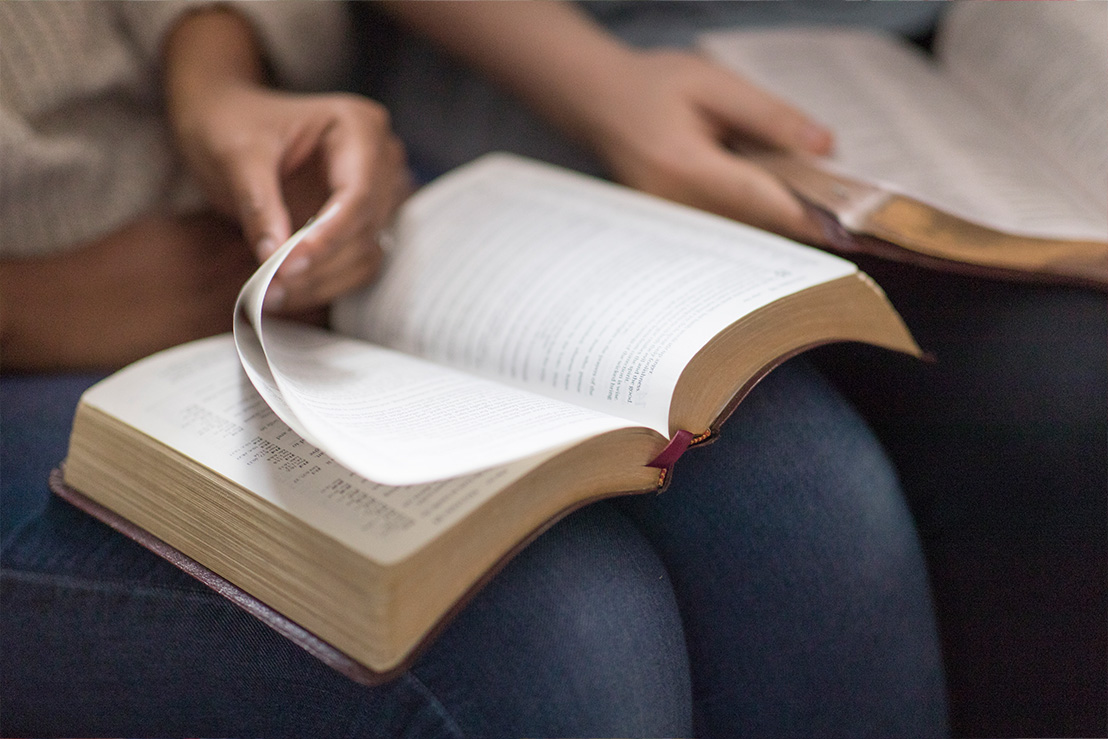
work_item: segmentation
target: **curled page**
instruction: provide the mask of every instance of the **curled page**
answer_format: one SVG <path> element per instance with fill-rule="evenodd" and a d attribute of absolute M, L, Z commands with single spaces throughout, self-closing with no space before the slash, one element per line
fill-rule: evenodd
<path fill-rule="evenodd" d="M 409 355 L 305 325 L 266 316 L 263 310 L 264 297 L 281 264 L 312 229 L 313 223 L 300 230 L 258 269 L 241 291 L 236 308 L 234 328 L 236 348 L 248 378 L 273 410 L 288 426 L 349 469 L 370 480 L 390 485 L 406 485 L 451 478 L 530 458 L 536 463 L 572 445 L 603 432 L 635 425 L 631 422 L 458 371 Z"/>
<path fill-rule="evenodd" d="M 262 316 L 265 296 L 278 270 L 294 249 L 310 231 L 316 221 L 309 221 L 261 265 L 244 285 L 237 297 L 233 320 L 233 330 L 236 349 L 245 372 L 260 395 L 281 419 L 305 439 L 318 447 L 319 443 L 284 401 L 276 379 L 269 366 L 261 339 Z"/>

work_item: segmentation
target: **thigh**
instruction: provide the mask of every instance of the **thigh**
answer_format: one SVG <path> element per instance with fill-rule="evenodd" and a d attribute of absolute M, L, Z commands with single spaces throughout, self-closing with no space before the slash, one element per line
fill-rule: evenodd
<path fill-rule="evenodd" d="M 342 679 L 253 618 L 143 548 L 58 499 L 50 499 L 42 513 L 5 542 L 0 582 L 4 606 L 0 634 L 4 657 L 0 670 L 0 688 L 4 696 L 4 730 L 17 735 L 276 735 L 353 723 L 350 706 L 357 706 L 358 686 Z"/>
<path fill-rule="evenodd" d="M 689 451 L 678 463 L 670 490 L 651 500 L 628 500 L 624 505 L 659 551 L 672 579 L 686 624 L 700 732 L 706 736 L 846 736 L 935 735 L 944 733 L 945 705 L 939 653 L 924 566 L 914 528 L 890 464 L 868 428 L 850 406 L 804 360 L 793 360 L 773 372 L 741 404 L 714 445 Z"/>
<path fill-rule="evenodd" d="M 925 349 L 936 355 L 934 363 L 899 362 L 865 350 L 825 356 L 829 368 L 871 420 L 892 455 L 920 524 L 935 593 L 948 668 L 954 729 L 963 734 L 1098 735 L 1106 731 L 1108 656 L 1108 467 L 1108 304 L 1100 292 L 969 279 L 880 263 L 864 265 L 885 288 Z"/>
<path fill-rule="evenodd" d="M 80 394 L 103 375 L 97 374 L 69 374 L 0 375 L 0 538 L 9 534 L 20 524 L 40 511 L 48 498 L 47 475 L 65 456 L 74 413 Z"/>
<path fill-rule="evenodd" d="M 433 659 L 417 664 L 411 672 L 433 690 L 468 736 L 689 736 L 692 732 L 691 686 L 681 618 L 665 568 L 639 530 L 610 503 L 604 501 L 577 512 L 529 545 L 468 607 L 445 635 Z"/>
<path fill-rule="evenodd" d="M 604 505 L 575 513 L 535 542 L 472 601 L 410 672 L 386 685 L 370 689 L 349 681 L 173 567 L 58 499 L 53 501 L 5 544 L 3 555 L 0 690 L 4 696 L 4 730 L 17 735 L 82 735 L 357 736 L 680 735 L 689 733 L 691 710 L 688 670 L 679 617 L 663 567 L 631 524 Z"/>
<path fill-rule="evenodd" d="M 1102 294 L 1085 290 L 1032 286 L 959 277 L 881 263 L 864 265 L 881 283 L 925 350 L 934 355 L 934 361 L 922 363 L 868 350 L 826 353 L 825 365 L 877 428 L 904 475 L 904 485 L 922 506 L 955 504 L 965 516 L 973 509 L 992 511 L 985 534 L 1038 533 L 1044 538 L 1101 528 L 1108 453 L 1108 303 Z M 996 491 L 1003 491 L 1007 505 L 994 506 Z M 1066 491 L 1064 495 L 1043 495 L 1044 490 Z M 941 527 L 937 519 L 926 524 Z"/>

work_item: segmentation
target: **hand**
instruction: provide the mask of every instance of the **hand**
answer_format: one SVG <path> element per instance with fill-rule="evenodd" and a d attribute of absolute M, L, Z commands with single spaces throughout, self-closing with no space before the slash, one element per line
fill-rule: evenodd
<path fill-rule="evenodd" d="M 573 3 L 531 2 L 467 2 L 386 2 L 385 9 L 457 57 L 477 67 L 571 137 L 591 148 L 607 165 L 611 176 L 630 186 L 813 243 L 824 243 L 822 229 L 808 219 L 802 206 L 771 174 L 735 153 L 732 146 L 743 141 L 814 154 L 828 154 L 832 144 L 830 132 L 795 109 L 746 80 L 694 54 L 672 51 L 643 51 L 632 48 L 610 34 Z"/>
<path fill-rule="evenodd" d="M 381 105 L 360 96 L 340 94 L 287 94 L 262 85 L 260 58 L 247 22 L 232 11 L 218 7 L 185 17 L 166 42 L 166 75 L 170 118 L 181 153 L 216 208 L 238 220 L 259 261 L 266 258 L 314 213 L 321 222 L 281 268 L 269 297 L 278 296 L 282 313 L 323 306 L 339 295 L 372 279 L 382 258 L 377 238 L 412 187 L 403 146 L 391 130 L 388 114 Z"/>
<path fill-rule="evenodd" d="M 212 214 L 178 217 L 150 216 L 74 250 L 41 258 L 4 261 L 0 268 L 0 337 L 4 370 L 112 369 L 169 346 L 230 330 L 236 294 L 256 266 L 237 229 L 229 220 Z"/>
<path fill-rule="evenodd" d="M 384 109 L 372 101 L 348 95 L 292 96 L 261 88 L 227 89 L 182 132 L 179 139 L 186 159 L 216 206 L 237 218 L 260 261 L 268 256 L 314 213 L 322 220 L 311 236 L 303 241 L 278 274 L 276 290 L 285 292 L 282 311 L 297 311 L 326 304 L 339 295 L 371 280 L 381 260 L 378 236 L 411 188 L 402 145 L 391 131 Z"/>
<path fill-rule="evenodd" d="M 608 165 L 614 178 L 627 185 L 811 243 L 820 244 L 825 241 L 821 228 L 809 219 L 800 203 L 772 175 L 735 152 L 734 145 L 744 141 L 786 150 L 821 155 L 831 152 L 832 133 L 795 109 L 746 80 L 694 54 L 669 51 L 630 53 L 621 67 L 608 69 L 604 76 L 612 81 L 604 94 L 593 94 L 583 113 L 583 135 Z"/>

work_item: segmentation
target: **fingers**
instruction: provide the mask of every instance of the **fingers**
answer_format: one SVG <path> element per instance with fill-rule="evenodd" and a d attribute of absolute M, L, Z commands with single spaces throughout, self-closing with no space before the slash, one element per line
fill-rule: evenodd
<path fill-rule="evenodd" d="M 257 148 L 244 151 L 228 163 L 226 168 L 235 209 L 247 243 L 253 250 L 259 261 L 265 261 L 291 234 L 290 216 L 285 204 L 280 176 L 279 155 L 264 148 Z"/>
<path fill-rule="evenodd" d="M 383 261 L 383 253 L 378 244 L 371 240 L 357 249 L 344 249 L 338 251 L 328 259 L 318 262 L 309 270 L 296 271 L 290 275 L 279 277 L 276 287 L 279 299 L 273 302 L 267 294 L 267 308 L 282 314 L 294 314 L 327 305 L 341 295 L 369 283 L 376 275 Z"/>
<path fill-rule="evenodd" d="M 379 104 L 357 95 L 295 94 L 276 91 L 257 84 L 223 84 L 213 91 L 199 84 L 204 95 L 177 106 L 174 128 L 187 163 L 217 210 L 237 218 L 247 243 L 259 261 L 267 258 L 313 213 L 322 220 L 278 271 L 271 301 L 290 310 L 323 306 L 342 292 L 370 280 L 381 259 L 376 237 L 388 222 L 403 196 L 409 180 L 403 147 L 392 132 L 388 116 Z"/>
<path fill-rule="evenodd" d="M 778 179 L 758 166 L 729 152 L 717 151 L 705 162 L 702 195 L 706 209 L 772 232 L 806 243 L 820 245 L 825 244 L 825 237 L 821 226 L 811 218 L 796 197 L 784 187 Z"/>
<path fill-rule="evenodd" d="M 649 180 L 627 183 L 658 195 L 811 244 L 823 244 L 825 240 L 822 229 L 807 213 L 799 201 L 773 176 L 757 165 L 726 149 L 708 137 L 696 138 L 689 136 L 681 158 L 669 159 L 667 172 L 654 172 Z"/>
<path fill-rule="evenodd" d="M 328 217 L 315 234 L 315 239 L 330 251 L 343 248 L 346 242 L 368 235 L 374 237 L 389 224 L 396 209 L 405 197 L 411 185 L 404 147 L 391 129 L 388 116 L 383 107 L 366 99 L 349 99 L 340 122 L 323 135 L 322 150 L 328 187 L 331 194 L 321 213 L 327 212 Z"/>
<path fill-rule="evenodd" d="M 650 113 L 619 129 L 600 146 L 617 178 L 632 186 L 808 243 L 823 244 L 825 240 L 821 226 L 808 216 L 802 204 L 773 176 L 730 147 L 738 136 L 778 148 L 815 154 L 830 153 L 831 133 L 791 106 L 740 77 L 704 59 L 680 52 L 653 52 L 639 57 L 637 73 L 648 81 L 626 86 L 640 98 L 650 98 L 647 106 L 624 105 L 629 110 L 647 109 Z"/>
<path fill-rule="evenodd" d="M 754 140 L 774 147 L 819 155 L 828 155 L 833 147 L 833 133 L 798 109 L 746 79 L 713 64 L 705 64 L 705 69 L 699 77 L 697 102 L 709 113 L 725 125 Z"/>
<path fill-rule="evenodd" d="M 342 293 L 366 283 L 374 276 L 382 258 L 378 242 L 379 235 L 411 188 L 403 145 L 391 131 L 387 115 L 379 105 L 365 99 L 341 97 L 334 102 L 334 117 L 319 136 L 318 153 L 327 199 L 316 215 L 317 223 L 278 273 L 277 277 L 283 296 L 282 312 L 297 311 L 326 304 Z"/>

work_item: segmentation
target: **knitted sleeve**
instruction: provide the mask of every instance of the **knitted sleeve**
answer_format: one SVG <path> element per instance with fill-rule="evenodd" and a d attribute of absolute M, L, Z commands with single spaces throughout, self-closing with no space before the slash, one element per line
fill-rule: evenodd
<path fill-rule="evenodd" d="M 0 258 L 29 257 L 59 252 L 109 233 L 149 211 L 181 211 L 201 206 L 204 201 L 177 159 L 160 100 L 160 56 L 162 40 L 182 14 L 209 3 L 178 0 L 151 2 L 64 1 L 0 2 Z M 277 85 L 298 90 L 330 89 L 343 81 L 351 51 L 349 23 L 343 3 L 289 1 L 228 3 L 251 21 Z"/>

